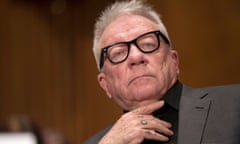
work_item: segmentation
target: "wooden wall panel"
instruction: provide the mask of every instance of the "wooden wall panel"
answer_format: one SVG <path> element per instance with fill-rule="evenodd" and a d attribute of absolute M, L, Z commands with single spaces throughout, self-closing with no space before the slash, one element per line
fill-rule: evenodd
<path fill-rule="evenodd" d="M 93 24 L 100 11 L 107 4 L 115 0 L 103 0 L 99 1 L 91 0 L 56 0 L 52 1 L 48 0 L 1 0 L 0 5 L 0 113 L 0 120 L 15 114 L 25 114 L 32 118 L 42 129 L 49 128 L 54 129 L 65 135 L 73 144 L 80 143 L 85 139 L 105 126 L 113 122 L 120 116 L 121 112 L 120 108 L 106 96 L 97 83 L 97 70 L 92 53 Z M 217 85 L 240 82 L 239 71 L 240 45 L 238 41 L 240 31 L 239 27 L 240 23 L 240 9 L 238 8 L 240 1 L 234 0 L 200 0 L 164 1 L 148 0 L 162 15 L 163 20 L 167 27 L 174 47 L 179 52 L 181 73 L 180 79 L 193 86 L 200 86 Z"/>
<path fill-rule="evenodd" d="M 240 77 L 238 77 L 240 61 L 236 60 L 240 57 L 239 50 L 240 44 L 237 42 L 239 38 L 238 34 L 240 30 L 238 26 L 240 23 L 240 18 L 238 6 L 240 5 L 240 2 L 233 0 L 228 1 L 224 0 L 217 1 L 217 0 L 206 1 L 194 0 L 196 1 L 185 0 L 183 1 L 164 1 L 165 5 L 163 8 L 163 18 L 166 24 L 173 42 L 173 47 L 178 50 L 180 57 L 180 68 L 181 66 L 180 78 L 187 83 L 194 86 L 220 85 L 223 84 L 236 83 L 240 81 Z"/>

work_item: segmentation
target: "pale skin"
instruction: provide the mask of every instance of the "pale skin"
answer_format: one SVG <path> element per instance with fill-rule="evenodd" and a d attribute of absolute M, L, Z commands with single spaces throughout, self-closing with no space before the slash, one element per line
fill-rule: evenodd
<path fill-rule="evenodd" d="M 169 140 L 168 136 L 173 136 L 173 132 L 169 129 L 171 128 L 171 124 L 153 117 L 151 114 L 153 111 L 162 107 L 164 103 L 162 101 L 150 105 L 141 107 L 134 110 L 123 115 L 122 116 L 115 124 L 111 129 L 111 131 L 105 135 L 99 143 L 100 144 L 140 144 L 144 139 L 148 139 L 162 141 L 167 141 Z M 148 122 L 147 125 L 145 125 L 141 124 L 141 120 L 144 120 Z"/>
<path fill-rule="evenodd" d="M 102 72 L 99 73 L 98 78 L 99 84 L 105 91 L 109 98 L 111 98 L 115 101 L 125 110 L 130 111 L 130 112 L 123 114 L 106 135 L 102 139 L 99 143 L 102 144 L 140 144 L 145 139 L 164 141 L 168 141 L 169 137 L 173 135 L 171 128 L 171 124 L 165 121 L 152 117 L 152 112 L 160 108 L 164 105 L 163 101 L 159 101 L 167 91 L 176 81 L 179 73 L 178 62 L 178 56 L 176 51 L 169 48 L 167 44 L 161 38 L 160 48 L 151 54 L 145 54 L 141 52 L 132 44 L 127 60 L 119 64 L 113 64 L 107 60 L 105 60 Z M 117 18 L 110 24 L 106 28 L 101 37 L 99 44 L 102 47 L 118 42 L 127 41 L 131 40 L 144 33 L 159 29 L 158 25 L 150 20 L 138 15 L 122 15 Z M 147 124 L 141 124 L 142 119 L 143 120 L 147 121 Z"/>

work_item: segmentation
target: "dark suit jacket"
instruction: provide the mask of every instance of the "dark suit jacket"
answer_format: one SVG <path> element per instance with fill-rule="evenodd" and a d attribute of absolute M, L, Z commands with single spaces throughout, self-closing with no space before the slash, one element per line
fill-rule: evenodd
<path fill-rule="evenodd" d="M 213 87 L 193 89 L 183 84 L 183 89 L 180 102 L 179 122 L 178 137 L 178 144 L 240 144 L 240 85 L 233 85 Z M 97 144 L 103 135 L 104 136 L 111 127 L 107 127 L 107 128 L 101 131 L 94 136 L 87 140 L 84 144 Z"/>

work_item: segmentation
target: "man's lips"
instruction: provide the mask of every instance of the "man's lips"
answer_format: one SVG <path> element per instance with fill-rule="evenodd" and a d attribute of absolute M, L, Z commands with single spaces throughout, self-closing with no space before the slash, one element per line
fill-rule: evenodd
<path fill-rule="evenodd" d="M 128 85 L 129 85 L 135 81 L 142 78 L 151 77 L 151 75 L 139 75 L 141 76 L 137 76 L 133 78 L 130 80 Z"/>

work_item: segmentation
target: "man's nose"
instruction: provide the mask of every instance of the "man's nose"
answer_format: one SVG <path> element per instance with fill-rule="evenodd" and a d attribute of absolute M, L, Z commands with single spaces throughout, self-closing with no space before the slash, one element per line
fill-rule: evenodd
<path fill-rule="evenodd" d="M 131 66 L 142 64 L 144 64 L 146 62 L 145 58 L 144 53 L 139 50 L 136 46 L 137 45 L 132 45 L 134 44 L 130 45 L 130 49 L 128 57 L 128 64 Z"/>

